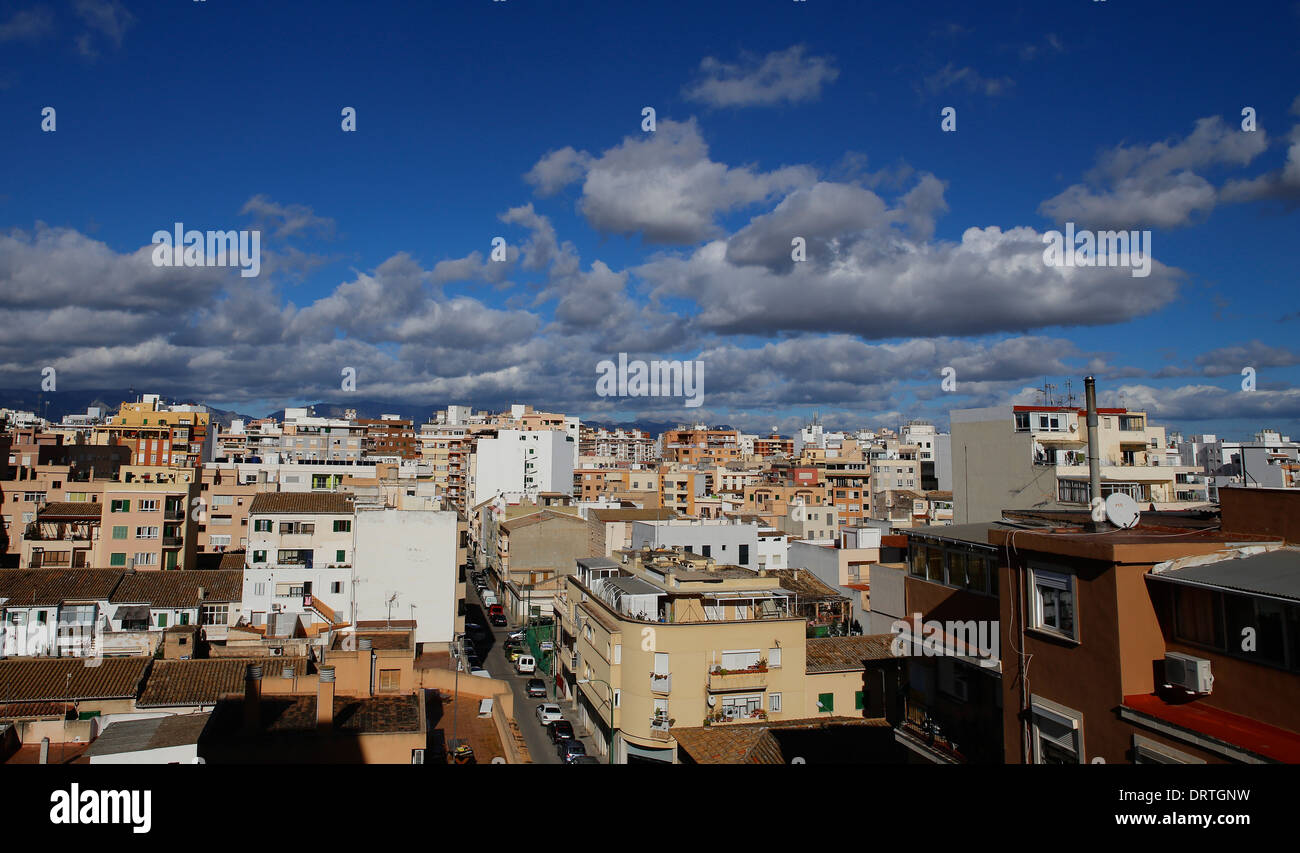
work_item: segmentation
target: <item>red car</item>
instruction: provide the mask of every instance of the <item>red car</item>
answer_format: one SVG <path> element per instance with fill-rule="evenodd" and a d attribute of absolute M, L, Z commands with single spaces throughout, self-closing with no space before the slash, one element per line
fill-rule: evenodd
<path fill-rule="evenodd" d="M 489 607 L 488 617 L 491 624 L 495 626 L 505 626 L 507 622 L 504 612 L 503 606 L 499 604 L 494 604 Z"/>

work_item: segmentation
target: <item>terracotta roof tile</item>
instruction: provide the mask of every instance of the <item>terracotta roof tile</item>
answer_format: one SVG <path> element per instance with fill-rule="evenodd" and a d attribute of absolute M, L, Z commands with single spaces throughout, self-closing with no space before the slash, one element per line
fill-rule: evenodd
<path fill-rule="evenodd" d="M 45 504 L 37 513 L 37 519 L 42 520 L 50 520 L 62 518 L 74 519 L 91 518 L 102 518 L 103 504 L 98 502 L 84 502 L 53 502 Z"/>
<path fill-rule="evenodd" d="M 239 602 L 242 598 L 243 569 L 231 570 L 156 571 L 126 573 L 109 599 L 112 603 L 148 603 L 157 608 L 194 608 L 203 603 Z M 199 597 L 200 587 L 203 591 L 203 598 Z"/>
<path fill-rule="evenodd" d="M 352 514 L 355 510 L 353 494 L 345 492 L 265 492 L 256 494 L 249 509 L 249 515 L 272 514 Z"/>
<path fill-rule="evenodd" d="M 296 675 L 307 675 L 307 657 L 265 657 L 261 658 L 220 658 L 181 660 L 156 660 L 136 707 L 166 707 L 186 705 L 214 705 L 222 698 L 234 695 L 243 697 L 248 664 L 259 663 L 263 668 L 263 679 L 281 677 L 285 666 L 292 666 Z"/>
<path fill-rule="evenodd" d="M 890 649 L 895 637 L 894 633 L 863 636 L 812 638 L 806 640 L 806 673 L 848 671 L 859 671 L 864 669 L 864 661 L 893 659 L 895 656 Z"/>
<path fill-rule="evenodd" d="M 89 659 L 68 658 L 13 659 L 0 661 L 0 702 L 67 701 L 136 697 L 147 670 L 153 659 L 145 657 L 103 658 L 98 665 L 91 665 Z"/>
<path fill-rule="evenodd" d="M 65 569 L 0 569 L 0 598 L 7 599 L 4 606 L 19 607 L 56 606 L 68 600 L 107 600 L 124 574 L 123 570 L 109 569 L 69 568 Z"/>

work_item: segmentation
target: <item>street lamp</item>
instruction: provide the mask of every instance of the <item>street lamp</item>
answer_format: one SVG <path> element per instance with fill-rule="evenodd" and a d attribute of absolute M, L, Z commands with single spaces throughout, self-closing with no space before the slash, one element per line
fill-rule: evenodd
<path fill-rule="evenodd" d="M 612 765 L 613 761 L 612 739 L 613 733 L 613 703 L 606 700 L 602 700 L 601 705 L 610 704 L 611 718 L 608 728 L 607 739 L 607 751 L 608 763 Z M 578 684 L 596 683 L 603 684 L 608 688 L 612 696 L 614 689 L 609 683 L 600 679 L 584 678 L 577 679 Z"/>

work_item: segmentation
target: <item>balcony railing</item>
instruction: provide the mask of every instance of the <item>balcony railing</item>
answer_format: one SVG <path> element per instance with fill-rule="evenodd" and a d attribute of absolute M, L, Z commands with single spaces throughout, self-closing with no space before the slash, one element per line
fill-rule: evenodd
<path fill-rule="evenodd" d="M 651 718 L 650 725 L 650 738 L 657 740 L 668 740 L 671 738 L 670 729 L 670 723 L 668 719 L 656 716 Z"/>
<path fill-rule="evenodd" d="M 651 673 L 650 680 L 652 693 L 656 693 L 667 694 L 671 692 L 671 674 Z"/>
<path fill-rule="evenodd" d="M 767 680 L 767 668 L 759 669 L 731 670 L 716 668 L 708 674 L 708 690 L 716 692 L 738 690 L 765 689 Z"/>

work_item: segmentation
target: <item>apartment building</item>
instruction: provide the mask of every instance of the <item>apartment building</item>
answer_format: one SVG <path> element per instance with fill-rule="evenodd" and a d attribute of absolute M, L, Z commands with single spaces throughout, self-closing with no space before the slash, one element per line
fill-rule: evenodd
<path fill-rule="evenodd" d="M 495 435 L 483 434 L 477 438 L 473 455 L 472 505 L 477 506 L 498 494 L 515 493 L 535 495 L 540 492 L 572 493 L 574 482 L 574 438 L 563 430 L 529 430 L 501 429 Z"/>
<path fill-rule="evenodd" d="M 812 507 L 821 507 L 829 504 L 829 495 L 826 483 L 820 480 L 820 473 L 815 469 L 801 469 L 794 472 L 791 479 L 783 481 L 764 480 L 745 487 L 742 514 L 759 516 L 770 524 L 779 525 L 781 519 L 788 516 L 793 506 Z"/>
<path fill-rule="evenodd" d="M 265 443 L 260 454 L 263 461 L 292 463 L 307 462 L 358 462 L 362 459 L 366 428 L 348 419 L 316 417 L 306 408 L 286 408 L 277 446 L 273 449 Z"/>
<path fill-rule="evenodd" d="M 684 516 L 692 517 L 697 516 L 696 499 L 709 493 L 708 483 L 711 472 L 707 469 L 687 469 L 673 463 L 660 468 L 658 472 L 658 506 L 672 510 Z"/>
<path fill-rule="evenodd" d="M 398 508 L 364 503 L 358 498 L 355 509 L 355 551 L 353 575 L 356 579 L 354 614 L 341 607 L 336 608 L 352 621 L 407 620 L 414 622 L 414 640 L 424 651 L 446 651 L 456 633 L 463 631 L 464 617 L 458 613 L 466 591 L 459 577 L 459 527 L 456 512 Z"/>
<path fill-rule="evenodd" d="M 241 481 L 237 471 L 215 467 L 210 464 L 204 466 L 200 473 L 199 497 L 201 502 L 194 507 L 199 512 L 192 513 L 195 529 L 197 553 L 210 554 L 247 548 L 249 535 L 249 513 L 254 497 L 261 492 L 276 491 L 276 484 L 263 479 Z"/>
<path fill-rule="evenodd" d="M 205 407 L 190 405 L 164 405 L 158 395 L 146 394 L 137 402 L 121 402 L 118 413 L 108 418 L 108 423 L 94 427 L 96 440 L 109 444 L 115 443 L 131 448 L 133 464 L 151 466 L 197 467 L 213 457 L 215 434 L 211 428 L 210 415 Z"/>
<path fill-rule="evenodd" d="M 646 463 L 656 460 L 655 442 L 653 437 L 646 431 L 634 428 L 613 428 L 583 426 L 581 430 L 580 445 L 580 457 L 592 456 L 607 457 L 619 462 L 638 463 Z"/>
<path fill-rule="evenodd" d="M 561 608 L 560 676 L 575 698 L 579 723 L 594 730 L 599 750 L 617 763 L 672 763 L 677 760 L 673 727 L 722 726 L 763 718 L 790 719 L 809 715 L 805 668 L 805 620 L 797 614 L 792 594 L 781 586 L 779 578 L 678 553 L 671 556 L 634 551 L 621 553 L 619 561 L 601 557 L 578 560 L 576 573 L 566 577 L 565 606 Z"/>
<path fill-rule="evenodd" d="M 353 562 L 355 555 L 355 503 L 350 493 L 257 493 L 249 510 L 250 531 L 246 554 L 242 613 L 253 626 L 266 625 L 273 615 L 319 614 L 332 623 L 337 618 L 349 621 L 353 603 Z"/>
<path fill-rule="evenodd" d="M 1061 508 L 1088 506 L 1089 478 L 1087 453 L 1088 429 L 1085 410 L 1063 406 L 1015 406 L 1009 411 L 1001 407 L 952 411 L 954 469 L 954 522 L 959 524 L 997 520 L 1004 509 Z M 1161 509 L 1189 508 L 1207 504 L 1209 495 L 1198 467 L 1164 465 L 1165 428 L 1150 425 L 1145 412 L 1111 408 L 1098 410 L 1098 437 L 1103 497 L 1121 491 L 1145 506 Z"/>
<path fill-rule="evenodd" d="M 760 549 L 759 541 L 761 525 L 756 521 L 742 523 L 739 518 L 715 520 L 681 519 L 657 520 L 648 519 L 632 521 L 632 548 L 642 548 L 648 545 L 653 549 L 675 548 L 689 551 L 702 557 L 752 570 L 759 569 Z"/>
<path fill-rule="evenodd" d="M 759 458 L 779 456 L 788 458 L 794 456 L 794 439 L 773 433 L 765 437 L 757 437 L 753 439 L 752 455 Z"/>
<path fill-rule="evenodd" d="M 362 455 L 371 458 L 405 459 L 410 460 L 420 459 L 422 454 L 422 445 L 411 420 L 402 419 L 395 415 L 381 415 L 380 419 L 355 419 L 354 423 L 363 428 Z"/>
<path fill-rule="evenodd" d="M 661 438 L 661 457 L 665 462 L 692 465 L 708 464 L 719 465 L 741 460 L 741 450 L 738 431 L 733 429 L 712 429 L 702 423 L 689 427 L 682 427 L 666 431 Z"/>

